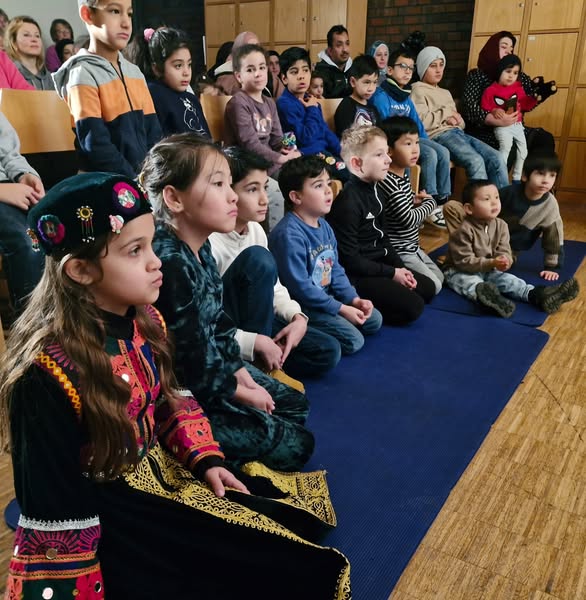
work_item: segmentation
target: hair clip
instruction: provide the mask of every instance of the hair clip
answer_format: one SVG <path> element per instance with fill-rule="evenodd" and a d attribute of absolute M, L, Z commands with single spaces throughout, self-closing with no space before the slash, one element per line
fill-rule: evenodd
<path fill-rule="evenodd" d="M 149 43 L 152 37 L 155 32 L 155 29 L 151 28 L 146 28 L 143 33 L 144 38 L 147 43 Z"/>

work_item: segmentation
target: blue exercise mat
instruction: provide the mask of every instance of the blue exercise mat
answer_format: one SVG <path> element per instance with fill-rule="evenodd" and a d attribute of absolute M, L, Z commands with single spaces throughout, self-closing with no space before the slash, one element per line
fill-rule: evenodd
<path fill-rule="evenodd" d="M 547 282 L 539 277 L 539 273 L 543 268 L 543 251 L 540 245 L 536 244 L 528 251 L 520 253 L 518 260 L 510 272 L 530 283 L 536 285 L 551 285 L 557 282 Z M 459 295 L 445 286 L 429 306 L 436 310 L 471 315 L 480 315 L 484 316 L 488 313 L 479 305 Z M 565 249 L 565 257 L 564 266 L 560 271 L 560 281 L 570 278 L 575 274 L 586 254 L 586 242 L 566 241 L 564 245 Z M 538 310 L 535 306 L 522 302 L 516 302 L 516 310 L 510 320 L 520 324 L 537 327 L 543 324 L 548 314 Z M 430 254 L 433 259 L 445 254 L 448 246 L 445 245 Z"/>
<path fill-rule="evenodd" d="M 384 328 L 366 341 L 365 347 L 356 355 L 344 358 L 336 369 L 318 381 L 306 381 L 306 390 L 312 406 L 308 425 L 315 434 L 317 446 L 308 468 L 325 468 L 328 472 L 328 481 L 339 525 L 324 541 L 345 553 L 350 561 L 354 598 L 368 600 L 386 600 L 418 545 L 492 425 L 547 341 L 547 333 L 496 317 L 475 318 L 448 312 L 426 310 L 417 322 L 406 328 Z"/>

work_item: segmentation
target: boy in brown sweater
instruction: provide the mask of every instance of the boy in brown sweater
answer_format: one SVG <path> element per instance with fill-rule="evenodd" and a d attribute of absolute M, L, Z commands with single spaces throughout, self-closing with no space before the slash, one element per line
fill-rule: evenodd
<path fill-rule="evenodd" d="M 549 314 L 558 310 L 562 304 L 575 298 L 579 291 L 578 283 L 573 277 L 559 285 L 547 286 L 534 286 L 507 272 L 513 263 L 507 224 L 497 217 L 501 209 L 499 194 L 495 185 L 486 180 L 476 180 L 468 183 L 463 190 L 463 204 L 466 215 L 460 227 L 450 235 L 446 265 L 445 280 L 448 286 L 457 293 L 488 308 L 492 312 L 506 318 L 511 317 L 515 309 L 515 303 L 508 296 L 516 300 L 530 303 Z"/>

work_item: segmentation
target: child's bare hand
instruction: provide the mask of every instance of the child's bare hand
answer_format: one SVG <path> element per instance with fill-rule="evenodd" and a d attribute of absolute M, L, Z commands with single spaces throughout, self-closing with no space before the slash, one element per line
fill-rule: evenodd
<path fill-rule="evenodd" d="M 412 273 L 412 272 L 405 268 L 396 268 L 393 280 L 400 284 L 409 289 L 413 289 L 417 287 L 417 282 Z"/>
<path fill-rule="evenodd" d="M 247 494 L 251 494 L 250 493 L 246 486 L 236 478 L 237 477 L 225 468 L 220 466 L 208 468 L 203 477 L 217 497 L 223 497 L 225 494 L 225 487 L 230 487 Z"/>
<path fill-rule="evenodd" d="M 2 201 L 6 203 L 14 206 L 26 212 L 30 207 L 34 205 L 41 199 L 42 195 L 31 186 L 23 183 L 6 183 L 4 184 L 0 184 L 0 188 L 2 195 Z"/>
<path fill-rule="evenodd" d="M 301 97 L 301 101 L 306 108 L 310 107 L 311 106 L 318 106 L 319 102 L 315 96 L 309 95 L 307 95 L 302 98 Z"/>
<path fill-rule="evenodd" d="M 255 356 L 260 358 L 267 370 L 279 369 L 282 366 L 283 356 L 282 348 L 269 337 L 261 334 L 257 334 L 254 347 Z"/>
<path fill-rule="evenodd" d="M 280 330 L 273 340 L 282 350 L 281 366 L 283 365 L 291 350 L 297 346 L 307 331 L 307 320 L 301 315 L 296 315 L 293 319 L 287 326 Z"/>
<path fill-rule="evenodd" d="M 277 159 L 277 163 L 282 164 L 286 162 L 295 158 L 299 158 L 302 154 L 296 149 L 281 149 L 281 156 Z"/>
<path fill-rule="evenodd" d="M 247 387 L 243 389 L 237 387 L 237 393 L 234 398 L 241 403 L 258 409 L 271 415 L 275 407 L 274 400 L 267 390 L 261 386 L 255 383 L 254 387 L 251 388 Z"/>
<path fill-rule="evenodd" d="M 446 123 L 451 126 L 456 126 L 458 125 L 458 121 L 455 116 L 451 116 L 447 118 L 446 119 Z"/>
<path fill-rule="evenodd" d="M 357 326 L 362 325 L 366 321 L 366 317 L 362 310 L 353 306 L 347 305 L 342 305 L 338 313 L 351 323 Z"/>
<path fill-rule="evenodd" d="M 419 205 L 425 200 L 432 197 L 431 196 L 431 195 L 426 192 L 426 190 L 422 189 L 414 195 L 413 202 L 414 205 Z"/>
<path fill-rule="evenodd" d="M 39 199 L 45 195 L 45 191 L 44 186 L 40 178 L 35 175 L 31 173 L 26 173 L 19 179 L 19 183 L 27 185 L 33 188 L 39 195 Z"/>
<path fill-rule="evenodd" d="M 364 299 L 357 297 L 352 302 L 352 306 L 360 310 L 365 315 L 365 320 L 369 318 L 372 314 L 373 308 L 374 308 L 373 303 L 369 300 Z"/>
<path fill-rule="evenodd" d="M 511 265 L 510 264 L 508 257 L 504 255 L 500 255 L 493 259 L 493 267 L 500 271 L 505 271 L 509 269 Z"/>
<path fill-rule="evenodd" d="M 540 272 L 540 277 L 548 281 L 555 281 L 559 279 L 559 274 L 554 271 L 544 270 Z"/>

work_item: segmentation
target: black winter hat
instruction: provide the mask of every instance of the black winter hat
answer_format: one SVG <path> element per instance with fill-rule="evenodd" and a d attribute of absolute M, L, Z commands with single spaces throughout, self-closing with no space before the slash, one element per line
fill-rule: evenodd
<path fill-rule="evenodd" d="M 522 64 L 520 58 L 516 55 L 510 54 L 503 57 L 498 63 L 496 69 L 496 81 L 498 82 L 503 71 L 514 66 L 519 66 L 519 76 L 522 70 Z"/>

